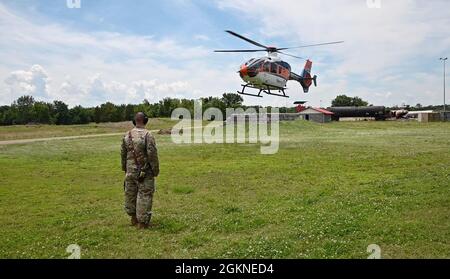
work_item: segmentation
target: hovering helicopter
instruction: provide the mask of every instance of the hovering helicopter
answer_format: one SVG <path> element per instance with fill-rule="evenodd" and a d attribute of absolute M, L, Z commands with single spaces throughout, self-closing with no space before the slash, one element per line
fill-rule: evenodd
<path fill-rule="evenodd" d="M 304 58 L 283 52 L 285 50 L 319 46 L 343 43 L 343 41 L 332 42 L 292 47 L 279 48 L 266 46 L 227 29 L 226 32 L 261 48 L 262 49 L 244 50 L 215 50 L 215 52 L 224 53 L 231 53 L 240 52 L 244 53 L 263 52 L 267 52 L 268 56 L 264 57 L 251 59 L 241 66 L 238 72 L 245 83 L 242 86 L 242 91 L 238 91 L 239 94 L 257 97 L 262 97 L 261 93 L 282 97 L 289 98 L 285 93 L 287 81 L 294 80 L 300 83 L 303 89 L 304 93 L 308 93 L 310 87 L 313 83 L 317 88 L 317 75 L 311 76 L 312 61 L 307 60 L 303 71 L 301 75 L 295 73 L 291 71 L 291 66 L 286 62 L 281 60 L 277 54 L 281 54 L 295 58 L 305 60 Z M 246 87 L 260 90 L 258 94 L 250 94 L 245 92 Z M 273 90 L 279 93 L 272 93 Z"/>

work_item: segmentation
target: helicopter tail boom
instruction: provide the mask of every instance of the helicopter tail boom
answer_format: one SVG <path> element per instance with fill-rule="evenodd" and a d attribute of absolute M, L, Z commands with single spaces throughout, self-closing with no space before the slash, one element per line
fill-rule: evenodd
<path fill-rule="evenodd" d="M 312 78 L 311 74 L 312 66 L 312 61 L 308 60 L 307 59 L 304 69 L 302 73 L 302 75 L 294 74 L 296 73 L 291 73 L 290 79 L 298 81 L 301 85 L 303 87 L 304 93 L 308 93 L 309 91 L 310 86 L 314 83 L 314 84 L 317 88 L 317 77 L 315 74 Z"/>

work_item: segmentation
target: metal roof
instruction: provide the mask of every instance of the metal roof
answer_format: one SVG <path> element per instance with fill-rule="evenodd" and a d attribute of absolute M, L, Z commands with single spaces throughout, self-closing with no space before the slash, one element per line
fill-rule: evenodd
<path fill-rule="evenodd" d="M 310 108 L 306 108 L 299 113 L 305 114 L 303 113 L 307 113 L 306 111 L 309 109 L 313 110 L 320 113 L 327 115 L 334 115 L 334 113 L 327 110 L 321 108 L 317 108 L 309 107 Z"/>

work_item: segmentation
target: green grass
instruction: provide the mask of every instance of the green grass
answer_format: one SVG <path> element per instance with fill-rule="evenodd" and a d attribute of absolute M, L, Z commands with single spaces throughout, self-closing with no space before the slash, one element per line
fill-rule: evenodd
<path fill-rule="evenodd" d="M 429 124 L 394 122 L 335 123 L 324 125 L 301 122 L 282 123 L 280 150 L 276 155 L 261 155 L 258 145 L 219 144 L 174 145 L 168 136 L 157 136 L 161 163 L 161 175 L 157 180 L 154 208 L 154 227 L 146 232 L 128 226 L 129 221 L 123 210 L 123 179 L 119 158 L 120 136 L 99 138 L 44 142 L 22 145 L 0 146 L 0 258 L 63 258 L 68 256 L 64 249 L 72 243 L 80 244 L 82 258 L 367 258 L 368 244 L 379 244 L 384 258 L 450 258 L 450 123 L 433 123 Z"/>
<path fill-rule="evenodd" d="M 122 133 L 133 127 L 131 122 L 119 122 L 117 123 L 93 123 L 86 125 L 65 125 L 61 126 L 53 125 L 28 125 L 6 126 L 0 126 L 0 141 L 5 140 L 41 138 L 84 135 L 98 134 L 113 133 Z M 154 130 L 171 128 L 176 122 L 166 118 L 151 118 L 146 128 Z"/>

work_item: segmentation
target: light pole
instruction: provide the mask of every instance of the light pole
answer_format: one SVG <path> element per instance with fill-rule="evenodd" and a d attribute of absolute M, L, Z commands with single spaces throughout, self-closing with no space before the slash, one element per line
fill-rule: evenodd
<path fill-rule="evenodd" d="M 446 61 L 449 59 L 446 57 L 444 58 L 440 58 L 441 61 L 443 61 L 444 73 L 444 83 L 443 81 L 444 87 L 444 116 L 445 118 L 446 108 Z"/>

